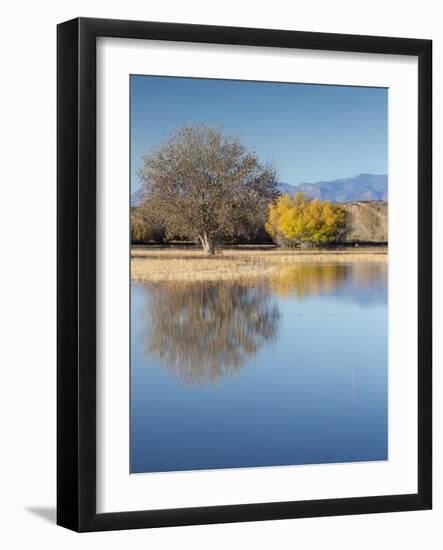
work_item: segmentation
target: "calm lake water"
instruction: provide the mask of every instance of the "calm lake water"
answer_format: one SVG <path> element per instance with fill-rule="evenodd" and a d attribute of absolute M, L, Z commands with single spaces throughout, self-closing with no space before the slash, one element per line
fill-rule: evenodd
<path fill-rule="evenodd" d="M 280 276 L 248 284 L 239 282 L 169 283 L 132 283 L 131 376 L 131 473 L 205 469 L 387 460 L 387 263 L 356 262 L 351 264 L 299 265 Z"/>

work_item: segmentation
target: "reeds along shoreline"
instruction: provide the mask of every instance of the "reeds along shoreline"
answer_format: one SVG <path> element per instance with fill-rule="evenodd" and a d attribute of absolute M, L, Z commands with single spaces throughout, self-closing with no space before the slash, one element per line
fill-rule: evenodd
<path fill-rule="evenodd" d="M 387 247 L 361 248 L 334 250 L 306 250 L 266 249 L 249 247 L 232 249 L 226 249 L 213 256 L 208 256 L 198 249 L 131 247 L 131 279 L 137 281 L 161 281 L 165 280 L 178 281 L 229 280 L 243 278 L 251 278 L 276 275 L 284 272 L 296 264 L 311 263 L 387 262 L 388 256 Z"/>

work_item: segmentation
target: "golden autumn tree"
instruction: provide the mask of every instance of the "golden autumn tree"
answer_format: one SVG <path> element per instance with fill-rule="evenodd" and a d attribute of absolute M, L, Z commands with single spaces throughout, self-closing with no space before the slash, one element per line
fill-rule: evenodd
<path fill-rule="evenodd" d="M 296 193 L 293 199 L 288 195 L 281 195 L 269 208 L 269 214 L 266 229 L 271 236 L 278 244 L 289 245 L 313 245 L 337 241 L 338 237 L 345 227 L 345 210 L 343 206 L 326 201 L 312 200 L 300 193 Z"/>

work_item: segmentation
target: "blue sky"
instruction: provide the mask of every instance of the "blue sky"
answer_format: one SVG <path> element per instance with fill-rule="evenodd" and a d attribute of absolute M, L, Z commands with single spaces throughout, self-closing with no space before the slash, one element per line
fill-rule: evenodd
<path fill-rule="evenodd" d="M 131 190 L 135 191 L 140 186 L 136 173 L 141 164 L 141 155 L 156 148 L 173 130 L 190 123 L 203 122 L 220 125 L 226 133 L 236 135 L 250 148 L 254 149 L 262 161 L 270 160 L 276 164 L 280 181 L 295 185 L 301 183 L 355 176 L 360 173 L 387 174 L 387 89 L 284 83 L 273 83 L 147 76 L 131 76 Z"/>

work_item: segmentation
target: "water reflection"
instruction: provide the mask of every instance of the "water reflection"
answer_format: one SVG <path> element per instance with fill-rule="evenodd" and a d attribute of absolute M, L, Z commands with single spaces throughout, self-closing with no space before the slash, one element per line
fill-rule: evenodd
<path fill-rule="evenodd" d="M 360 305 L 383 304 L 387 303 L 387 265 L 382 263 L 356 263 L 352 264 L 299 264 L 265 280 L 255 279 L 249 283 L 244 281 L 168 282 L 138 285 L 145 295 L 138 338 L 147 362 L 154 357 L 186 385 L 198 384 L 205 385 L 217 383 L 226 376 L 239 371 L 248 358 L 255 356 L 263 345 L 275 341 L 282 316 L 280 305 L 295 298 L 299 301 L 308 297 L 331 297 L 337 300 L 351 301 Z M 294 302 L 291 312 L 298 308 Z"/>
<path fill-rule="evenodd" d="M 321 265 L 309 264 L 293 266 L 281 273 L 264 280 L 181 283 L 132 283 L 131 344 L 131 472 L 155 472 L 386 460 L 388 456 L 387 403 L 387 264 L 363 263 Z"/>
<path fill-rule="evenodd" d="M 277 304 L 272 297 L 268 283 L 262 282 L 252 287 L 236 282 L 195 282 L 190 284 L 152 284 L 145 287 L 149 294 L 149 306 L 146 312 L 146 332 L 143 336 L 146 354 L 160 359 L 163 365 L 186 384 L 205 384 L 217 382 L 223 377 L 236 371 L 241 367 L 247 357 L 255 354 L 264 343 L 273 341 L 276 336 L 280 316 Z"/>
<path fill-rule="evenodd" d="M 387 263 L 365 262 L 351 264 L 299 264 L 275 276 L 271 277 L 270 281 L 271 287 L 277 295 L 283 298 L 295 296 L 299 299 L 311 296 L 324 296 L 329 295 L 338 298 L 349 299 L 360 304 L 371 303 L 387 303 Z"/>
<path fill-rule="evenodd" d="M 351 266 L 340 264 L 327 265 L 315 264 L 299 264 L 271 278 L 271 286 L 276 293 L 283 298 L 294 295 L 300 298 L 312 295 L 324 295 L 338 292 L 350 275 L 351 271 Z"/>

